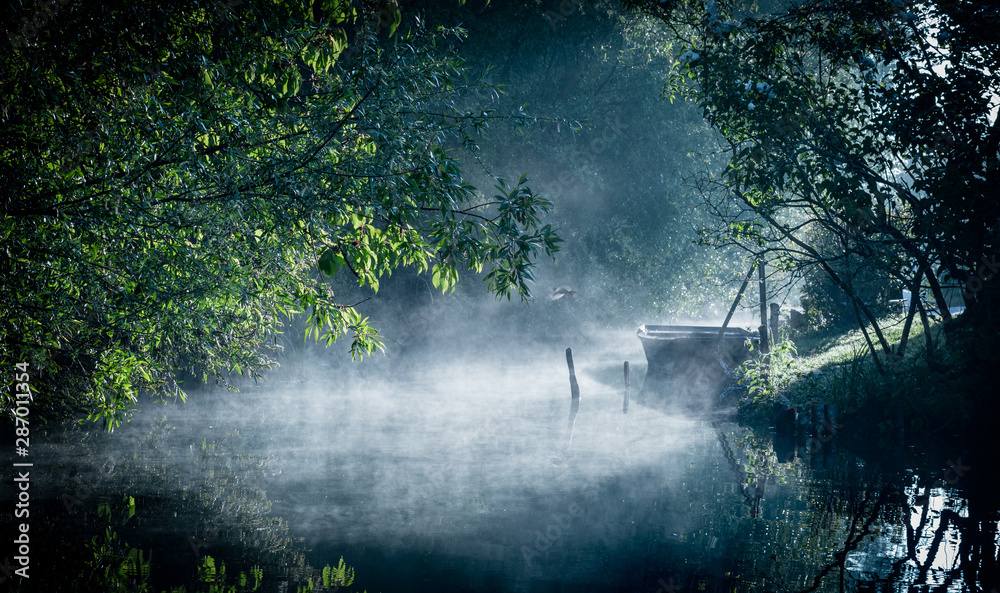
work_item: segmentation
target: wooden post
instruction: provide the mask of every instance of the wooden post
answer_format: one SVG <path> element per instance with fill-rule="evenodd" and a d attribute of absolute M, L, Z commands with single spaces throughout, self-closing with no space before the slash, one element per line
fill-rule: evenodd
<path fill-rule="evenodd" d="M 568 366 L 571 392 L 571 398 L 577 401 L 580 397 L 579 388 L 575 374 L 572 350 L 571 348 L 566 348 L 566 358 Z"/>
<path fill-rule="evenodd" d="M 720 342 L 737 307 L 752 276 L 757 263 L 755 260 L 749 269 L 734 301 L 728 313 L 716 339 L 716 345 Z"/>
<path fill-rule="evenodd" d="M 777 303 L 770 303 L 769 307 L 770 309 L 770 317 L 769 322 L 770 334 L 773 339 L 777 340 L 780 323 L 780 305 Z"/>
<path fill-rule="evenodd" d="M 571 405 L 569 418 L 568 422 L 569 438 L 569 442 L 572 442 L 573 433 L 576 419 L 579 409 L 579 398 L 571 399 Z"/>
<path fill-rule="evenodd" d="M 569 433 L 569 443 L 571 446 L 576 418 L 578 413 L 580 401 L 580 394 L 575 372 L 571 347 L 566 349 L 566 356 L 569 373 L 571 393 L 571 405 L 568 425 Z"/>
<path fill-rule="evenodd" d="M 761 353 L 765 354 L 769 353 L 768 325 L 767 320 L 768 315 L 766 290 L 765 281 L 765 269 L 763 259 L 760 259 L 758 263 L 760 302 L 760 314 L 761 324 L 759 328 Z"/>
<path fill-rule="evenodd" d="M 629 376 L 629 365 L 628 361 L 624 361 L 624 370 L 625 392 L 623 406 L 623 414 L 628 414 L 630 381 Z"/>

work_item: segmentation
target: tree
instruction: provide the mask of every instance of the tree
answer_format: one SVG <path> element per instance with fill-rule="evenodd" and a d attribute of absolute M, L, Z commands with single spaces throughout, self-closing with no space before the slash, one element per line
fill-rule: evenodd
<path fill-rule="evenodd" d="M 351 304 L 338 301 L 328 277 L 353 273 L 359 284 L 377 290 L 379 279 L 404 265 L 432 271 L 435 287 L 452 289 L 460 266 L 486 271 L 490 289 L 499 296 L 527 298 L 534 257 L 556 252 L 559 240 L 550 226 L 540 224 L 548 203 L 525 186 L 524 176 L 512 187 L 502 182 L 491 200 L 463 181 L 454 151 L 474 145 L 476 132 L 495 116 L 488 111 L 461 112 L 455 102 L 460 95 L 490 90 L 478 81 L 465 79 L 455 55 L 434 49 L 441 38 L 463 34 L 457 29 L 426 30 L 418 24 L 396 32 L 401 19 L 395 3 L 235 2 L 211 4 L 193 1 L 177 3 L 94 3 L 66 8 L 8 35 L 9 50 L 0 58 L 4 136 L 2 145 L 4 274 L 3 307 L 4 369 L 20 361 L 31 365 L 37 406 L 58 417 L 82 412 L 112 428 L 125 420 L 140 390 L 184 396 L 176 380 L 181 369 L 224 382 L 229 372 L 256 374 L 272 362 L 266 347 L 283 328 L 282 317 L 306 311 L 308 335 L 330 342 L 347 333 L 353 336 L 352 352 L 359 357 L 380 347 L 377 333 Z M 29 13 L 5 22 L 32 23 Z"/>
<path fill-rule="evenodd" d="M 945 321 L 950 317 L 942 288 L 942 277 L 965 284 L 970 316 L 988 321 L 983 330 L 995 334 L 999 326 L 989 311 L 1000 289 L 982 280 L 983 260 L 998 251 L 1000 206 L 989 190 L 1000 181 L 997 163 L 1000 131 L 995 115 L 1000 95 L 1000 79 L 996 72 L 1000 10 L 981 3 L 944 1 L 923 3 L 816 0 L 752 11 L 730 2 L 656 2 L 641 0 L 627 3 L 663 19 L 684 41 L 669 91 L 692 97 L 729 144 L 730 165 L 718 183 L 716 205 L 727 225 L 721 238 L 770 255 L 795 270 L 818 267 L 846 294 L 862 328 L 870 327 L 883 353 L 894 354 L 878 326 L 871 302 L 861 297 L 851 277 L 869 269 L 914 290 L 926 288 Z M 917 310 L 926 318 L 925 306 L 918 299 L 908 315 L 906 328 Z"/>

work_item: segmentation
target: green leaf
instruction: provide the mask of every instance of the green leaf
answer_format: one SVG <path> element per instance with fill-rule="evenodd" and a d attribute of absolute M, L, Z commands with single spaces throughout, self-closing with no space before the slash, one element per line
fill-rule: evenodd
<path fill-rule="evenodd" d="M 328 276 L 334 276 L 340 268 L 346 265 L 345 259 L 338 249 L 334 248 L 329 248 L 324 251 L 319 259 L 318 264 L 319 270 Z"/>

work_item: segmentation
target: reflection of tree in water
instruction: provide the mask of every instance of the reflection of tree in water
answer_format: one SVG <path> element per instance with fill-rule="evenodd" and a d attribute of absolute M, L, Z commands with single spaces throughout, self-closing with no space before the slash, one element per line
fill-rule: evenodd
<path fill-rule="evenodd" d="M 744 487 L 738 491 L 749 511 L 740 519 L 729 518 L 731 532 L 739 535 L 727 539 L 730 547 L 721 557 L 734 559 L 733 577 L 720 576 L 730 591 L 749 591 L 764 586 L 769 590 L 805 593 L 815 591 L 903 591 L 915 586 L 929 586 L 936 591 L 989 591 L 998 576 L 997 520 L 999 502 L 988 487 L 972 479 L 961 482 L 963 498 L 945 488 L 941 480 L 900 477 L 850 455 L 839 455 L 829 469 L 819 472 L 810 470 L 808 456 L 791 463 L 777 463 L 768 442 L 749 434 L 729 445 L 729 437 L 715 427 L 731 472 Z"/>
<path fill-rule="evenodd" d="M 997 501 L 990 491 L 981 492 L 978 484 L 971 480 L 963 491 L 967 498 L 958 497 L 939 480 L 929 476 L 923 478 L 912 477 L 912 483 L 904 489 L 907 499 L 901 512 L 904 518 L 886 530 L 888 534 L 873 541 L 871 548 L 854 559 L 856 568 L 866 581 L 886 589 L 899 588 L 908 583 L 929 584 L 941 590 L 965 589 L 970 591 L 987 590 L 998 582 Z"/>
<path fill-rule="evenodd" d="M 932 475 L 917 471 L 904 476 L 884 477 L 884 505 L 874 524 L 870 524 L 871 511 L 866 515 L 864 509 L 848 508 L 845 517 L 853 521 L 864 520 L 871 535 L 856 544 L 843 556 L 837 558 L 837 566 L 844 573 L 843 582 L 848 590 L 902 591 L 917 586 L 927 586 L 936 591 L 989 591 L 997 582 L 998 553 L 997 540 L 998 501 L 990 488 L 975 480 L 963 480 L 960 493 Z"/>
<path fill-rule="evenodd" d="M 713 424 L 728 470 L 736 485 L 730 498 L 738 497 L 744 510 L 737 516 L 725 517 L 724 529 L 733 535 L 721 539 L 727 548 L 713 578 L 719 590 L 755 591 L 763 587 L 775 591 L 839 591 L 848 575 L 844 571 L 845 558 L 880 525 L 898 519 L 899 513 L 891 507 L 892 489 L 878 474 L 840 455 L 834 467 L 819 474 L 809 469 L 809 459 L 780 464 L 769 441 L 738 429 L 732 434 L 724 432 L 719 424 Z"/>
<path fill-rule="evenodd" d="M 768 480 L 772 477 L 770 468 L 775 464 L 769 451 L 755 447 L 740 446 L 747 459 L 747 465 L 743 466 L 738 463 L 726 433 L 722 430 L 721 423 L 714 421 L 712 425 L 731 473 L 740 489 L 744 505 L 748 507 L 751 518 L 757 518 L 760 513 L 760 506 L 767 487 Z M 747 436 L 743 438 L 744 442 L 751 437 Z"/>
<path fill-rule="evenodd" d="M 175 591 L 182 586 L 187 591 L 207 591 L 224 583 L 245 583 L 235 591 L 295 590 L 296 584 L 310 580 L 322 584 L 324 571 L 311 569 L 305 562 L 303 545 L 292 538 L 284 520 L 268 515 L 271 503 L 262 487 L 264 478 L 274 472 L 273 457 L 238 454 L 248 445 L 237 430 L 215 440 L 206 438 L 186 443 L 171 433 L 173 429 L 162 422 L 150 428 L 148 434 L 131 436 L 128 449 L 112 454 L 106 453 L 120 446 L 124 436 L 70 429 L 56 446 L 59 458 L 77 460 L 63 465 L 63 474 L 41 488 L 56 501 L 49 501 L 36 535 L 37 549 L 45 551 L 39 565 L 58 562 L 60 571 L 31 575 L 35 590 L 65 590 L 70 582 L 76 591 Z M 334 575 L 327 568 L 327 582 Z"/>

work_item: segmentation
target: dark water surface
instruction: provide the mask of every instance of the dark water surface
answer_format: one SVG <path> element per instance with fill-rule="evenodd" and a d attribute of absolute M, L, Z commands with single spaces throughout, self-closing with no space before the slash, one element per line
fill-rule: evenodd
<path fill-rule="evenodd" d="M 684 418 L 667 415 L 633 401 L 624 416 L 621 361 L 604 351 L 578 350 L 576 359 L 582 397 L 574 426 L 569 425 L 569 384 L 561 348 L 533 352 L 533 364 L 520 363 L 513 352 L 447 365 L 411 364 L 404 371 L 387 363 L 370 374 L 333 362 L 317 362 L 242 392 L 193 396 L 189 404 L 147 408 L 133 423 L 110 436 L 79 430 L 50 434 L 33 449 L 32 520 L 32 590 L 164 590 L 183 585 L 187 591 L 207 591 L 223 582 L 241 591 L 294 591 L 309 584 L 322 591 L 321 568 L 343 559 L 357 571 L 352 591 L 619 591 L 683 593 L 729 591 L 988 591 L 997 569 L 997 497 L 968 491 L 975 474 L 993 470 L 971 464 L 966 451 L 869 448 L 861 458 L 837 440 L 779 443 L 780 461 L 771 437 L 722 418 Z M 642 365 L 633 363 L 633 385 L 641 385 Z"/>

